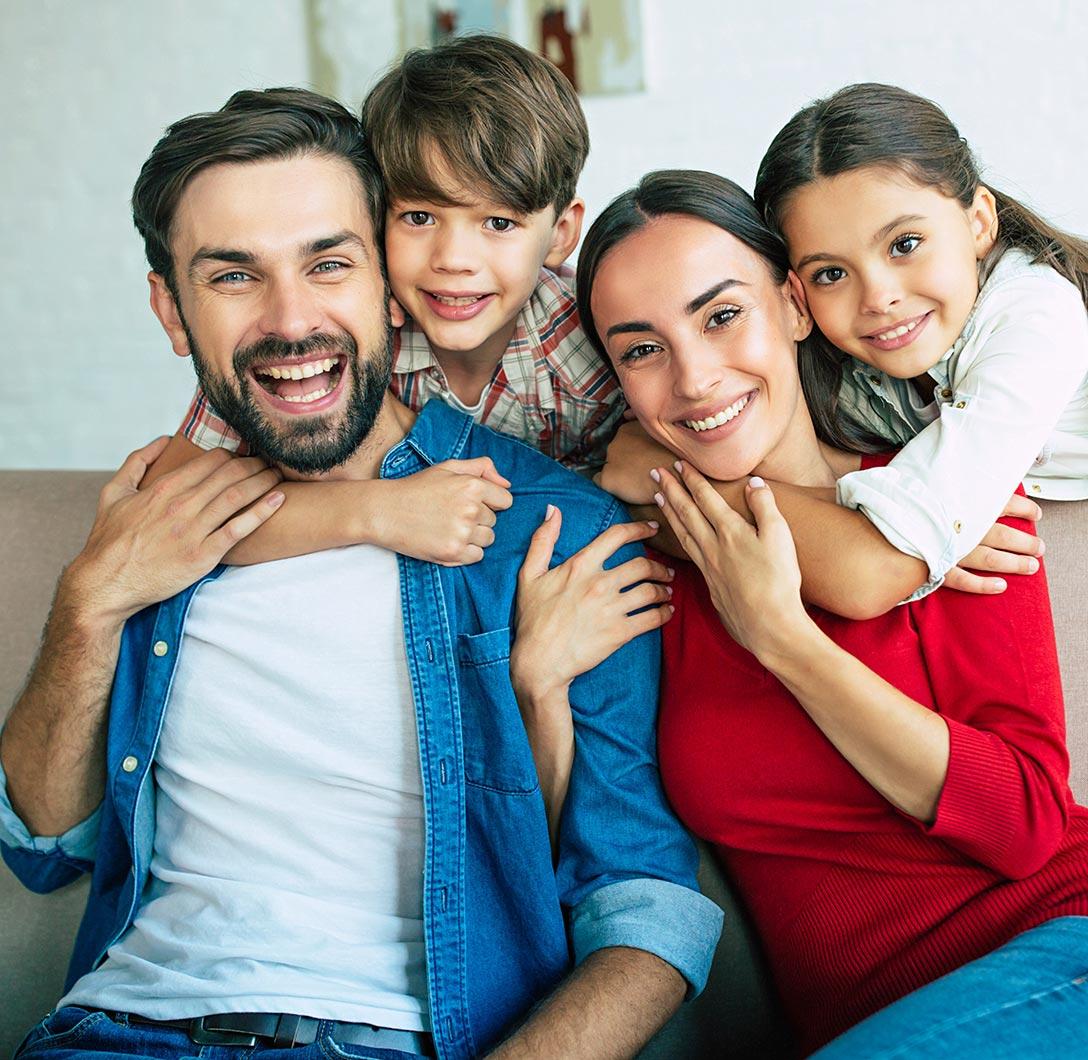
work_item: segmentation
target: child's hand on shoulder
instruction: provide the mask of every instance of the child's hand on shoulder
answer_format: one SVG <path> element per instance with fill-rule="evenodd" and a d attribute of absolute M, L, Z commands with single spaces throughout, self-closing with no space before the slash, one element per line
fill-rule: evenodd
<path fill-rule="evenodd" d="M 387 494 L 381 510 L 376 543 L 410 557 L 447 566 L 457 566 L 478 563 L 483 557 L 484 551 L 495 539 L 496 513 L 511 507 L 510 482 L 498 472 L 490 458 L 480 457 L 468 460 L 447 460 L 404 478 L 383 480 Z"/>

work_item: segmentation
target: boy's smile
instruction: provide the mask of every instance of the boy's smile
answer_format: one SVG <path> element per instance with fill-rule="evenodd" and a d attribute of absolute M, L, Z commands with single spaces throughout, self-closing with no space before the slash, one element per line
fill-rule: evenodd
<path fill-rule="evenodd" d="M 452 205 L 392 198 L 388 209 L 386 233 L 387 268 L 393 294 L 408 315 L 420 326 L 440 364 L 472 365 L 489 376 L 502 357 L 515 330 L 517 317 L 532 296 L 542 266 L 557 268 L 572 251 L 580 232 L 582 205 L 577 199 L 557 217 L 553 206 L 523 215 L 492 201 L 460 201 Z"/>

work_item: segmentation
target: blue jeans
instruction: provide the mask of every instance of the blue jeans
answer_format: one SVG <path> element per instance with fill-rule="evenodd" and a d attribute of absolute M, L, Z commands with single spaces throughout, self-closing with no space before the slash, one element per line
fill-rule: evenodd
<path fill-rule="evenodd" d="M 19 1060 L 66 1060 L 80 1058 L 99 1060 L 132 1060 L 135 1056 L 156 1060 L 182 1060 L 199 1056 L 203 1060 L 310 1060 L 426 1060 L 418 1054 L 351 1044 L 338 1044 L 328 1035 L 320 1036 L 313 1044 L 289 1049 L 194 1044 L 186 1032 L 179 1029 L 129 1025 L 126 1015 L 92 1011 L 76 1006 L 66 1006 L 47 1017 L 31 1030 L 14 1056 Z"/>
<path fill-rule="evenodd" d="M 1063 1059 L 1088 1056 L 1088 917 L 1072 916 L 1055 919 L 1017 936 L 1002 947 L 917 990 L 866 1019 L 814 1054 L 812 1060 L 865 1060 L 915 1057 L 999 1060 L 1023 1060 L 1030 1057 Z"/>

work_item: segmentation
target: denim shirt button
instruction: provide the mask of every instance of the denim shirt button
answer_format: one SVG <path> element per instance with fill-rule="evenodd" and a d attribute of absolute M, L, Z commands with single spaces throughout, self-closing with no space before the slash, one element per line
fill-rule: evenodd
<path fill-rule="evenodd" d="M 138 759 L 132 755 L 128 755 L 122 760 L 121 767 L 124 772 L 131 773 L 137 769 L 139 765 Z"/>

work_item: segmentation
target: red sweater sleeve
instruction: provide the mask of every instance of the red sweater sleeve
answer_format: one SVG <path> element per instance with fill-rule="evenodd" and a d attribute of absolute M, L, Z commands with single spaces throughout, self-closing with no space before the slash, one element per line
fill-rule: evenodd
<path fill-rule="evenodd" d="M 911 607 L 937 704 L 950 732 L 950 761 L 935 820 L 927 831 L 1008 878 L 1022 878 L 1038 871 L 1055 852 L 1065 832 L 1072 798 L 1068 785 L 1068 754 L 1065 742 L 1064 710 L 1048 590 L 1043 570 L 1033 576 L 1011 576 L 1004 594 L 988 597 L 941 589 Z M 1031 532 L 1033 528 L 1022 521 L 1005 519 L 1005 523 Z"/>

